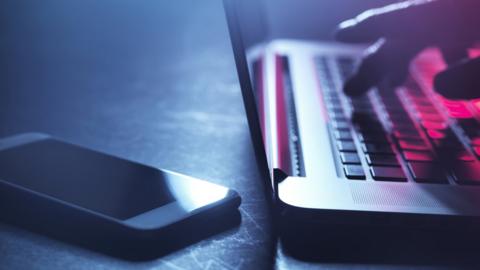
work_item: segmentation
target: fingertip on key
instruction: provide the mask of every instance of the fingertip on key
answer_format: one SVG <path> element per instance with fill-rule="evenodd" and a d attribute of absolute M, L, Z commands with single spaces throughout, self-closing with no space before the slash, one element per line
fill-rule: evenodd
<path fill-rule="evenodd" d="M 452 84 L 452 75 L 447 72 L 439 72 L 434 78 L 434 89 L 445 98 L 453 100 L 466 99 L 469 97 L 466 97 L 464 92 L 463 89 L 459 89 L 460 84 L 456 85 Z"/>
<path fill-rule="evenodd" d="M 352 97 L 358 97 L 362 95 L 367 91 L 369 87 L 364 83 L 356 77 L 353 77 L 346 81 L 344 85 L 344 92 L 347 96 Z"/>
<path fill-rule="evenodd" d="M 436 91 L 447 99 L 460 100 L 464 99 L 467 100 L 479 98 L 480 94 L 478 90 L 480 87 L 480 81 L 478 76 L 480 68 L 480 59 L 474 59 L 472 60 L 468 59 L 449 66 L 449 68 L 437 74 L 434 78 L 434 87 Z"/>
<path fill-rule="evenodd" d="M 434 78 L 434 82 L 433 82 L 435 90 L 439 93 L 443 95 L 449 95 L 448 86 L 448 79 L 444 72 L 439 72 Z"/>
<path fill-rule="evenodd" d="M 445 72 L 441 72 L 435 76 L 434 81 L 434 88 L 436 92 L 437 92 L 445 98 L 451 100 L 468 100 L 475 99 L 479 98 L 480 94 L 477 90 L 479 88 L 473 84 L 469 84 L 464 82 L 458 82 L 458 78 L 451 78 L 450 74 Z"/>

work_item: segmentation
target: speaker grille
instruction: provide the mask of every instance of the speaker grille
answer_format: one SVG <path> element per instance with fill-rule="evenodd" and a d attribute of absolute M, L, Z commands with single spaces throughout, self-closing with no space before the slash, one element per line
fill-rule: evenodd
<path fill-rule="evenodd" d="M 421 189 L 407 186 L 402 186 L 393 184 L 391 185 L 350 185 L 353 201 L 358 204 L 381 205 L 403 206 L 410 207 L 442 207 L 442 202 L 438 199 L 425 191 Z"/>

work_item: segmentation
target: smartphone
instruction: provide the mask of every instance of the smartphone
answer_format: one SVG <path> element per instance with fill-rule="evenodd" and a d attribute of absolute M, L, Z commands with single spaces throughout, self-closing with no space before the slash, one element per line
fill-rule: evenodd
<path fill-rule="evenodd" d="M 237 209 L 240 203 L 240 196 L 234 191 L 222 186 L 166 170 L 161 170 L 92 150 L 57 139 L 45 134 L 27 133 L 0 140 L 0 218 L 29 225 L 30 228 L 42 228 L 42 231 L 62 231 L 66 234 L 74 234 L 93 239 L 157 240 L 166 236 L 173 240 L 176 226 L 190 224 L 183 227 L 188 234 L 195 234 L 201 225 L 194 222 L 201 216 L 206 220 L 222 219 L 221 215 Z"/>

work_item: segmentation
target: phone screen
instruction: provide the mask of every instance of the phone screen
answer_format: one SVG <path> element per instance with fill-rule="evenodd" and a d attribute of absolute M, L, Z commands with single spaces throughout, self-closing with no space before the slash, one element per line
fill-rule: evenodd
<path fill-rule="evenodd" d="M 0 151 L 0 179 L 81 207 L 119 219 L 127 219 L 169 203 L 175 200 L 165 183 L 160 176 L 160 171 L 155 169 L 73 145 L 51 139 L 47 139 Z"/>

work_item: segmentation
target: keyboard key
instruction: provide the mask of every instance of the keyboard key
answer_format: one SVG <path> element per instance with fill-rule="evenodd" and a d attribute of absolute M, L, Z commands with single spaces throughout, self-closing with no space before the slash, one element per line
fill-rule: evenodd
<path fill-rule="evenodd" d="M 352 122 L 353 123 L 360 126 L 370 126 L 368 127 L 375 126 L 382 126 L 379 120 L 376 116 L 377 115 L 373 116 L 364 114 L 352 114 L 351 120 Z"/>
<path fill-rule="evenodd" d="M 465 150 L 456 153 L 456 157 L 458 161 L 459 160 L 467 162 L 472 162 L 476 160 L 475 156 L 474 156 L 469 152 Z"/>
<path fill-rule="evenodd" d="M 336 114 L 337 115 L 331 115 L 330 117 L 332 121 L 347 121 L 347 118 L 345 116 Z"/>
<path fill-rule="evenodd" d="M 383 132 L 383 130 L 384 130 L 382 125 L 379 121 L 375 120 L 373 121 L 364 121 L 366 122 L 359 121 L 355 121 L 354 124 L 357 129 L 360 130 L 368 131 Z"/>
<path fill-rule="evenodd" d="M 450 151 L 455 150 L 463 150 L 464 148 L 463 144 L 457 139 L 455 138 L 447 138 L 449 139 L 436 140 L 432 140 L 433 143 L 436 148 L 440 150 L 446 150 Z"/>
<path fill-rule="evenodd" d="M 339 97 L 337 96 L 339 95 L 324 95 L 324 100 L 329 103 L 334 103 L 341 104 L 341 101 Z"/>
<path fill-rule="evenodd" d="M 360 159 L 357 153 L 346 152 L 342 152 L 340 155 L 342 163 L 345 164 L 361 164 Z"/>
<path fill-rule="evenodd" d="M 353 138 L 350 131 L 347 131 L 341 130 L 339 131 L 335 131 L 334 134 L 336 140 L 342 140 L 353 141 Z"/>
<path fill-rule="evenodd" d="M 364 96 L 362 97 L 360 97 L 349 99 L 349 102 L 354 106 L 365 106 L 363 107 L 371 106 L 371 103 L 368 97 Z"/>
<path fill-rule="evenodd" d="M 477 157 L 480 157 L 480 147 L 478 146 L 474 146 L 476 147 L 473 147 L 474 152 Z"/>
<path fill-rule="evenodd" d="M 385 106 L 386 108 L 393 109 L 403 110 L 403 106 L 401 102 L 396 98 L 381 98 L 381 100 Z"/>
<path fill-rule="evenodd" d="M 337 141 L 337 146 L 339 150 L 339 151 L 344 152 L 356 152 L 356 147 L 353 141 Z"/>
<path fill-rule="evenodd" d="M 442 117 L 441 116 L 437 114 L 425 113 L 421 112 L 417 112 L 416 115 L 420 120 L 429 121 L 438 122 L 442 122 L 444 121 Z"/>
<path fill-rule="evenodd" d="M 329 104 L 331 105 L 327 106 L 327 111 L 329 114 L 330 115 L 337 115 L 342 113 L 343 111 L 343 109 L 341 105 L 337 105 L 333 106 L 333 104 Z"/>
<path fill-rule="evenodd" d="M 360 96 L 353 99 L 350 99 L 350 101 L 352 104 L 361 105 L 367 105 L 371 104 L 369 98 L 366 96 Z"/>
<path fill-rule="evenodd" d="M 421 123 L 424 128 L 426 129 L 443 130 L 447 129 L 448 127 L 448 125 L 444 122 L 436 122 L 426 121 L 422 121 Z"/>
<path fill-rule="evenodd" d="M 439 114 L 437 113 L 439 112 L 435 109 L 436 108 L 432 106 L 416 105 L 415 105 L 415 110 L 420 113 Z"/>
<path fill-rule="evenodd" d="M 421 139 L 421 137 L 417 130 L 413 131 L 415 132 L 401 131 L 397 130 L 393 132 L 393 136 L 398 139 Z"/>
<path fill-rule="evenodd" d="M 338 91 L 335 91 L 337 90 L 331 88 L 330 86 L 329 88 L 325 88 L 323 89 L 324 91 L 324 96 L 328 97 L 329 98 L 339 98 Z M 324 81 L 329 82 L 331 81 L 331 79 L 327 79 Z"/>
<path fill-rule="evenodd" d="M 365 179 L 365 174 L 363 169 L 362 166 L 358 165 L 346 165 L 343 167 L 345 175 L 348 179 L 356 179 L 358 180 Z"/>
<path fill-rule="evenodd" d="M 349 130 L 350 128 L 350 124 L 348 122 L 344 121 L 331 121 L 332 127 L 337 130 Z"/>
<path fill-rule="evenodd" d="M 363 143 L 362 145 L 362 149 L 365 153 L 374 154 L 392 154 L 394 153 L 392 148 L 391 148 L 390 144 L 381 144 L 367 143 Z"/>
<path fill-rule="evenodd" d="M 381 155 L 369 154 L 365 156 L 369 165 L 388 166 L 400 166 L 400 165 L 397 159 L 394 155 Z"/>
<path fill-rule="evenodd" d="M 414 97 L 425 97 L 425 94 L 420 89 L 414 80 L 407 80 L 406 84 L 408 87 L 405 92 L 408 96 L 409 98 Z"/>
<path fill-rule="evenodd" d="M 451 118 L 460 119 L 470 119 L 474 117 L 474 115 L 468 110 L 448 110 L 448 113 Z"/>
<path fill-rule="evenodd" d="M 343 109 L 340 107 L 329 107 L 331 108 L 327 108 L 328 113 L 331 114 L 342 114 L 343 116 Z"/>
<path fill-rule="evenodd" d="M 398 99 L 394 100 L 386 99 L 384 98 L 380 100 L 382 100 L 384 104 L 384 108 L 386 112 L 390 115 L 395 114 L 401 114 L 409 116 L 408 115 L 408 114 L 401 102 Z"/>
<path fill-rule="evenodd" d="M 392 129 L 397 130 L 416 130 L 416 128 L 414 124 L 413 123 L 405 122 L 399 122 L 395 123 L 396 122 L 392 123 Z"/>
<path fill-rule="evenodd" d="M 480 127 L 480 126 L 479 122 L 475 119 L 461 119 L 456 122 L 465 130 L 478 130 Z"/>
<path fill-rule="evenodd" d="M 341 101 L 340 97 L 335 89 L 328 89 L 322 88 L 323 92 L 323 99 L 327 107 L 331 104 L 336 104 L 341 105 Z"/>
<path fill-rule="evenodd" d="M 388 167 L 372 166 L 370 169 L 372 176 L 375 180 L 390 181 L 406 181 L 407 179 L 403 171 L 400 167 Z"/>
<path fill-rule="evenodd" d="M 415 161 L 426 162 L 433 161 L 434 159 L 433 155 L 429 152 L 419 151 L 403 151 L 403 155 L 406 161 Z"/>
<path fill-rule="evenodd" d="M 408 128 L 404 126 L 400 129 L 395 127 L 392 128 L 392 130 L 394 133 L 398 131 L 399 132 L 407 134 L 419 134 L 418 130 L 415 128 L 411 128 L 413 127 Z"/>
<path fill-rule="evenodd" d="M 464 129 L 464 133 L 469 137 L 472 138 L 476 137 L 480 137 L 480 128 L 476 129 L 469 129 L 471 130 Z"/>
<path fill-rule="evenodd" d="M 399 140 L 398 142 L 401 149 L 406 150 L 411 150 L 426 151 L 430 150 L 430 148 L 424 141 L 418 140 Z"/>
<path fill-rule="evenodd" d="M 463 122 L 458 121 L 461 127 L 466 135 L 471 138 L 479 137 L 480 135 L 480 125 L 475 121 L 477 120 L 472 120 L 468 121 L 461 121 Z"/>
<path fill-rule="evenodd" d="M 358 133 L 358 135 L 359 139 L 363 142 L 374 142 L 387 144 L 389 142 L 385 134 L 383 133 L 369 133 L 363 132 L 365 133 Z"/>
<path fill-rule="evenodd" d="M 409 100 L 415 104 L 415 105 L 422 106 L 433 106 L 432 102 L 427 98 L 425 97 L 409 97 Z"/>
<path fill-rule="evenodd" d="M 453 170 L 456 177 L 456 181 L 461 184 L 480 184 L 480 163 L 476 162 L 459 162 L 459 163 L 455 165 Z"/>
<path fill-rule="evenodd" d="M 332 93 L 326 94 L 325 93 L 324 98 L 327 108 L 330 104 L 334 104 L 334 106 L 338 106 L 337 105 L 341 106 L 341 100 L 337 93 L 333 94 L 335 92 L 330 92 Z"/>
<path fill-rule="evenodd" d="M 354 111 L 359 112 L 370 112 L 374 111 L 374 110 L 372 106 L 369 102 L 367 103 L 355 103 L 351 102 L 353 103 L 351 104 L 354 110 Z"/>
<path fill-rule="evenodd" d="M 385 109 L 385 110 L 389 116 L 392 115 L 400 115 L 402 114 L 408 116 L 408 115 L 404 108 L 400 107 L 390 107 L 386 106 Z"/>
<path fill-rule="evenodd" d="M 427 129 L 426 132 L 429 138 L 439 140 L 437 139 L 442 139 L 446 137 L 448 135 L 444 132 L 439 130 L 430 129 Z"/>
<path fill-rule="evenodd" d="M 353 112 L 351 118 L 353 123 L 359 124 L 370 125 L 370 126 L 374 124 L 377 125 L 381 125 L 376 114 L 369 114 Z"/>
<path fill-rule="evenodd" d="M 392 114 L 390 115 L 389 116 L 389 120 L 395 123 L 395 122 L 412 123 L 412 121 L 410 117 L 406 114 Z"/>
<path fill-rule="evenodd" d="M 375 117 L 377 117 L 376 113 L 373 108 L 367 109 L 363 108 L 361 109 L 353 108 L 352 113 L 352 115 L 361 115 L 365 117 L 377 118 Z"/>
<path fill-rule="evenodd" d="M 440 164 L 428 162 L 409 162 L 408 165 L 410 171 L 415 181 L 419 182 L 438 183 L 447 183 L 447 178 Z"/>
<path fill-rule="evenodd" d="M 466 109 L 467 104 L 463 101 L 451 100 L 452 99 L 441 98 L 441 101 L 444 106 L 449 109 Z"/>
<path fill-rule="evenodd" d="M 343 118 L 341 117 L 345 118 L 345 113 L 344 115 L 343 111 L 336 111 L 338 112 L 329 111 L 328 113 L 331 119 Z"/>
<path fill-rule="evenodd" d="M 480 137 L 474 137 L 470 138 L 471 145 L 476 146 L 480 146 Z"/>

